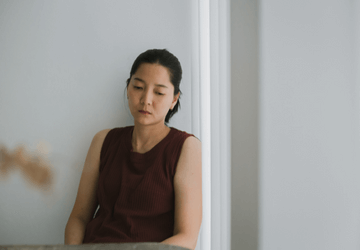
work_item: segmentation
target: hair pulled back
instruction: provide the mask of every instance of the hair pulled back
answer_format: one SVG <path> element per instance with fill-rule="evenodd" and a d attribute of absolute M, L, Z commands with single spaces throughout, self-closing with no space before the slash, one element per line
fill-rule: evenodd
<path fill-rule="evenodd" d="M 144 63 L 158 64 L 168 69 L 170 80 L 174 87 L 174 95 L 181 93 L 179 86 L 182 78 L 182 70 L 181 65 L 177 57 L 165 49 L 150 49 L 140 54 L 135 60 L 133 64 L 130 72 L 130 76 L 126 82 L 128 87 L 131 78 L 133 74 L 135 74 L 140 65 Z M 165 118 L 165 123 L 168 123 L 171 117 L 177 112 L 180 107 L 180 101 L 179 103 L 180 95 L 174 108 L 169 110 Z"/>

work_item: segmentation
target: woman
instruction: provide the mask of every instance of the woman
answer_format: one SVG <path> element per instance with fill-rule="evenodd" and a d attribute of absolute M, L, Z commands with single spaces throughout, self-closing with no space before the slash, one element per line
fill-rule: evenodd
<path fill-rule="evenodd" d="M 202 218 L 201 163 L 201 144 L 199 140 L 190 134 L 167 126 L 169 119 L 178 111 L 180 91 L 179 86 L 182 75 L 182 70 L 178 59 L 166 50 L 154 50 L 146 51 L 138 56 L 133 65 L 127 83 L 127 95 L 129 108 L 134 119 L 134 126 L 128 127 L 102 130 L 94 136 L 86 158 L 74 207 L 68 221 L 65 231 L 65 244 L 97 243 L 112 242 L 160 242 L 195 249 Z M 99 204 L 99 210 L 94 214 Z"/>

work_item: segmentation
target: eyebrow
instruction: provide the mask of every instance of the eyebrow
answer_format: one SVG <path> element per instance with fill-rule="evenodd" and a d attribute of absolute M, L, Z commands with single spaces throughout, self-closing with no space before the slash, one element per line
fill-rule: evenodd
<path fill-rule="evenodd" d="M 145 81 L 139 78 L 135 77 L 134 80 L 135 80 L 145 83 Z"/>
<path fill-rule="evenodd" d="M 143 79 L 136 77 L 133 79 L 141 82 L 143 83 L 146 83 Z M 165 85 L 159 84 L 155 84 L 155 86 L 160 87 L 169 88 Z"/>

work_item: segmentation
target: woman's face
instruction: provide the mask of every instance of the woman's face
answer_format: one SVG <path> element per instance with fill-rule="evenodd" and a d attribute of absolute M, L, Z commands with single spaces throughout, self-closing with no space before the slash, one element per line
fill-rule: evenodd
<path fill-rule="evenodd" d="M 166 115 L 167 115 L 168 111 L 174 107 L 178 99 L 179 95 L 174 96 L 174 87 L 170 80 L 168 69 L 158 64 L 142 63 L 131 78 L 127 90 L 128 102 L 129 108 L 134 118 L 134 122 L 140 124 L 145 125 L 164 124 Z"/>

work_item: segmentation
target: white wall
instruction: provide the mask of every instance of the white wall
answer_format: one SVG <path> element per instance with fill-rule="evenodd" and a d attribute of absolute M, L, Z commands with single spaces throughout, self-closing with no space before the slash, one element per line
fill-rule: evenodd
<path fill-rule="evenodd" d="M 12 150 L 22 142 L 33 150 L 40 140 L 46 140 L 52 147 L 51 159 L 55 176 L 53 194 L 47 195 L 28 185 L 18 172 L 12 172 L 8 179 L 0 179 L 0 244 L 58 244 L 63 242 L 64 228 L 73 205 L 84 160 L 93 135 L 99 130 L 132 124 L 131 117 L 126 108 L 124 97 L 125 81 L 128 77 L 132 62 L 138 54 L 149 48 L 166 48 L 177 55 L 183 67 L 181 110 L 172 120 L 170 125 L 191 132 L 191 55 L 192 27 L 191 23 L 192 1 L 143 0 L 129 1 L 72 1 L 68 0 L 38 1 L 23 1 L 1 0 L 0 8 L 0 142 Z"/>
<path fill-rule="evenodd" d="M 356 1 L 332 0 L 308 0 L 302 1 L 268 0 L 260 3 L 261 22 L 260 29 L 260 148 L 260 242 L 260 249 L 268 250 L 291 249 L 343 249 L 352 250 L 359 249 L 360 231 L 360 170 L 359 125 L 358 121 L 359 109 L 359 90 L 355 72 L 356 52 L 360 45 L 355 39 L 358 11 L 354 11 Z"/>

